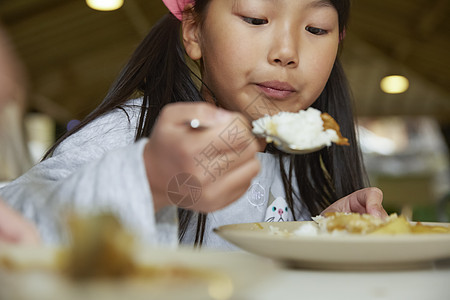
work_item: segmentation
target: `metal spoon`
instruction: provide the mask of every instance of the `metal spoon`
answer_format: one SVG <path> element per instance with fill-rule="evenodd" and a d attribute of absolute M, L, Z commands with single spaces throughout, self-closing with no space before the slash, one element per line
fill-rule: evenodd
<path fill-rule="evenodd" d="M 312 148 L 303 148 L 301 149 L 294 145 L 290 144 L 278 136 L 270 135 L 266 133 L 259 133 L 257 134 L 252 132 L 256 137 L 261 138 L 269 139 L 275 146 L 279 150 L 289 154 L 307 154 L 318 151 L 324 148 L 326 146 L 324 145 Z M 204 125 L 200 123 L 199 119 L 194 119 L 183 122 L 184 124 L 190 127 L 195 130 L 200 130 L 209 128 L 209 126 Z"/>

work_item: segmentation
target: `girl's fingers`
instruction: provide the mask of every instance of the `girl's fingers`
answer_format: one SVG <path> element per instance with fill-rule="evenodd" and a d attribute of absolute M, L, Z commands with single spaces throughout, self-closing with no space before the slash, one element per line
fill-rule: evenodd
<path fill-rule="evenodd" d="M 367 188 L 366 195 L 365 193 L 366 198 L 365 203 L 366 213 L 379 217 L 384 218 L 388 216 L 387 212 L 384 209 L 382 205 L 383 195 L 382 191 L 380 189 L 376 188 Z"/>
<path fill-rule="evenodd" d="M 384 218 L 388 216 L 388 215 L 382 206 L 383 192 L 379 189 L 374 187 L 370 187 L 359 190 L 349 195 L 338 200 L 327 208 L 321 213 L 322 215 L 328 212 L 344 212 L 365 213 Z"/>
<path fill-rule="evenodd" d="M 184 122 L 172 124 L 173 125 L 165 135 L 165 148 L 164 153 L 170 153 L 173 157 L 172 161 L 178 163 L 180 168 L 185 172 L 204 178 L 198 178 L 203 182 L 213 179 L 235 169 L 248 160 L 253 158 L 258 149 L 258 145 L 247 121 L 243 116 L 237 113 L 226 112 L 227 117 L 223 117 L 220 123 L 216 118 L 214 124 L 204 129 L 193 129 Z M 204 104 L 199 106 L 186 104 L 179 107 L 174 107 L 171 118 L 181 118 L 179 114 L 185 110 L 184 119 L 188 116 L 202 116 L 198 119 L 202 125 L 205 114 L 210 115 L 217 113 L 218 109 L 208 104 Z"/>
<path fill-rule="evenodd" d="M 238 198 L 244 192 L 259 169 L 259 162 L 255 160 L 255 155 L 258 150 L 258 145 L 250 129 L 248 121 L 240 113 L 228 112 L 206 103 L 176 103 L 165 107 L 156 123 L 149 141 L 144 150 L 144 160 L 156 210 L 171 204 L 184 205 L 178 203 L 179 192 L 175 194 L 175 200 L 168 197 L 168 185 L 179 176 L 191 176 L 198 180 L 203 192 L 202 201 L 194 205 L 193 209 L 206 212 L 222 208 Z M 206 129 L 193 129 L 186 122 L 194 118 L 198 119 L 200 123 L 206 125 Z"/>
<path fill-rule="evenodd" d="M 177 103 L 166 105 L 161 112 L 159 119 L 164 122 L 171 123 L 177 126 L 182 126 L 190 129 L 185 123 L 196 118 L 202 126 L 210 127 L 214 127 L 216 124 L 231 121 L 232 118 L 235 117 L 233 113 L 223 109 L 214 106 L 208 103 L 196 102 L 192 102 L 190 103 Z"/>
<path fill-rule="evenodd" d="M 8 206 L 0 199 L 0 240 L 3 241 L 16 244 L 25 244 L 32 245 L 39 244 L 40 240 L 39 235 L 35 226 L 26 220 L 18 213 Z"/>
<path fill-rule="evenodd" d="M 251 181 L 258 173 L 260 169 L 260 162 L 255 158 L 250 160 L 231 171 L 218 178 L 215 183 L 205 187 L 203 187 L 202 196 L 194 209 L 204 212 L 211 212 L 223 208 L 236 200 L 245 193 L 250 185 Z"/>
<path fill-rule="evenodd" d="M 193 158 L 198 174 L 203 174 L 212 178 L 219 177 L 240 167 L 248 161 L 254 159 L 255 155 L 258 150 L 258 145 L 256 139 L 252 136 L 242 136 L 241 146 L 235 147 L 217 138 L 206 141 L 207 145 L 196 154 Z"/>

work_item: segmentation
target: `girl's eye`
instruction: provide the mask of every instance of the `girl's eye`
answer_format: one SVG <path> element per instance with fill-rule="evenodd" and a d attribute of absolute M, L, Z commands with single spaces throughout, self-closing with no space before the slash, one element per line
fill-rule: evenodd
<path fill-rule="evenodd" d="M 248 23 L 252 25 L 263 25 L 268 23 L 268 20 L 264 19 L 255 18 L 249 17 L 242 17 L 243 20 Z"/>
<path fill-rule="evenodd" d="M 305 30 L 315 35 L 322 35 L 327 33 L 327 31 L 319 28 L 308 26 L 307 27 L 306 25 Z"/>

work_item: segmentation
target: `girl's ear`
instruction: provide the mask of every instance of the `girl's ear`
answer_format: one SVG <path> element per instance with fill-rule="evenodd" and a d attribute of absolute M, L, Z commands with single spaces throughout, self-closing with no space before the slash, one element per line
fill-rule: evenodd
<path fill-rule="evenodd" d="M 195 16 L 193 14 L 192 9 L 188 9 L 183 17 L 182 22 L 182 33 L 183 43 L 186 51 L 189 57 L 193 60 L 199 60 L 202 56 L 201 48 L 200 43 L 200 24 L 196 20 Z"/>

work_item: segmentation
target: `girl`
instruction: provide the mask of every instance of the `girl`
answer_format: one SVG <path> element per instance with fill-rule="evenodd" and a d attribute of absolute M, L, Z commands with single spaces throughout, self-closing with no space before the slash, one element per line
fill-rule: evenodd
<path fill-rule="evenodd" d="M 15 178 L 30 168 L 33 163 L 27 149 L 24 131 L 23 115 L 25 110 L 27 94 L 25 71 L 19 59 L 15 54 L 14 50 L 8 37 L 2 26 L 0 26 L 0 187 L 5 182 Z M 36 243 L 39 239 L 38 233 L 32 224 L 23 219 L 17 212 L 15 212 L 0 199 L 0 241 L 5 240 L 11 242 L 18 242 L 30 244 Z"/>
<path fill-rule="evenodd" d="M 336 0 L 195 0 L 163 0 L 171 12 L 155 26 L 137 49 L 101 105 L 78 126 L 68 133 L 51 149 L 45 160 L 0 192 L 9 203 L 37 225 L 45 242 L 58 242 L 64 237 L 60 224 L 61 211 L 71 208 L 79 212 L 108 210 L 113 212 L 146 243 L 176 243 L 178 239 L 184 243 L 225 248 L 231 246 L 212 233 L 212 228 L 225 224 L 271 220 L 305 220 L 322 212 L 343 211 L 387 215 L 381 206 L 382 193 L 376 188 L 367 188 L 356 140 L 348 90 L 337 55 L 348 17 L 350 1 Z M 333 115 L 340 125 L 343 135 L 349 138 L 351 147 L 331 147 L 309 155 L 291 156 L 280 152 L 253 137 L 249 128 L 250 120 L 281 111 L 297 111 L 311 106 Z"/>

